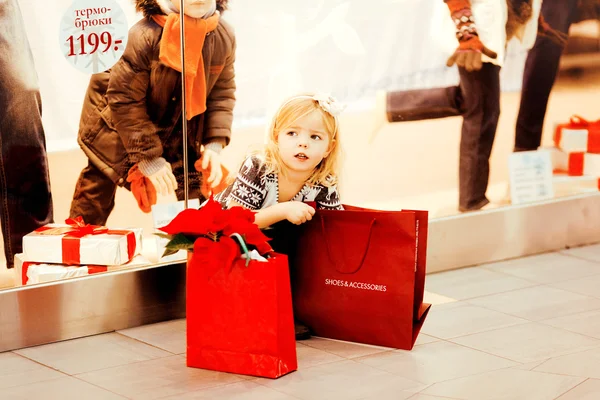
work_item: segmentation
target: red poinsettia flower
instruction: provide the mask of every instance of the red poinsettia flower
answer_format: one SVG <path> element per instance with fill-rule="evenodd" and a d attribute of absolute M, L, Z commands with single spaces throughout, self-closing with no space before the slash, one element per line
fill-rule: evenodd
<path fill-rule="evenodd" d="M 190 251 L 195 245 L 199 243 L 198 238 L 206 239 L 216 242 L 225 241 L 229 247 L 234 242 L 230 239 L 230 235 L 239 234 L 247 244 L 255 246 L 262 255 L 272 250 L 267 242 L 270 238 L 266 237 L 255 223 L 255 213 L 242 207 L 233 207 L 229 209 L 223 209 L 220 204 L 211 197 L 200 209 L 187 209 L 181 212 L 167 225 L 158 229 L 172 236 L 171 240 L 167 246 L 167 250 L 174 252 L 183 249 Z M 200 243 L 206 244 L 206 240 L 201 240 Z"/>
<path fill-rule="evenodd" d="M 200 209 L 187 209 L 180 212 L 167 226 L 158 229 L 170 235 L 178 234 L 197 235 L 204 235 L 221 231 L 226 227 L 229 217 L 227 210 L 223 210 L 218 202 L 211 199 Z"/>

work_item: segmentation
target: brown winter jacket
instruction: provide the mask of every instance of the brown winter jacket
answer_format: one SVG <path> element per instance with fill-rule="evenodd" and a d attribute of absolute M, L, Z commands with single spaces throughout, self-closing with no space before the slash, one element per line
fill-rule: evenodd
<path fill-rule="evenodd" d="M 133 165 L 141 160 L 163 157 L 170 163 L 174 155 L 183 151 L 168 148 L 170 144 L 177 143 L 181 146 L 181 140 L 172 135 L 181 135 L 181 82 L 180 73 L 159 63 L 159 45 L 163 28 L 151 19 L 146 12 L 146 17 L 138 22 L 130 29 L 127 45 L 123 56 L 109 71 L 93 75 L 87 91 L 81 115 L 78 142 L 92 163 L 100 169 L 117 184 L 128 186 L 126 179 L 128 171 Z M 222 18 L 216 30 L 208 33 L 204 43 L 203 54 L 206 74 L 207 110 L 188 121 L 189 145 L 195 153 L 190 153 L 191 162 L 200 157 L 200 145 L 219 140 L 225 145 L 229 143 L 235 98 L 234 64 L 236 43 L 232 28 Z"/>

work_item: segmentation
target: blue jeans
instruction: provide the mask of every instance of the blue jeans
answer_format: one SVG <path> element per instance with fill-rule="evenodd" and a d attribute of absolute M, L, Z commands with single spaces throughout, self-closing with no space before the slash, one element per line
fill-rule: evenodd
<path fill-rule="evenodd" d="M 44 131 L 41 118 L 41 102 L 34 65 L 21 14 L 16 0 L 0 0 L 0 215 L 5 254 L 8 268 L 13 268 L 14 255 L 22 251 L 22 239 L 24 235 L 52 221 L 53 214 Z"/>
<path fill-rule="evenodd" d="M 536 150 L 541 144 L 543 125 L 550 93 L 555 82 L 561 57 L 564 47 L 552 41 L 547 36 L 538 36 L 533 48 L 529 51 L 524 71 L 520 107 L 516 125 L 515 144 L 514 151 L 521 151 Z M 566 34 L 577 15 L 578 0 L 545 0 L 542 4 L 541 13 L 548 24 L 554 29 Z"/>
<path fill-rule="evenodd" d="M 460 89 L 463 98 L 462 111 L 463 121 L 461 132 L 459 167 L 459 211 L 475 211 L 489 203 L 486 194 L 490 174 L 489 162 L 500 114 L 500 67 L 490 63 L 484 63 L 480 71 L 467 72 L 464 68 L 459 68 L 460 82 Z"/>
<path fill-rule="evenodd" d="M 459 166 L 459 211 L 476 211 L 489 203 L 486 194 L 489 178 L 489 162 L 500 114 L 500 67 L 490 63 L 483 63 L 481 70 L 469 72 L 459 67 L 460 85 L 453 87 L 391 92 L 387 93 L 387 107 L 388 121 L 392 122 L 451 117 L 459 115 L 463 117 L 461 132 Z"/>

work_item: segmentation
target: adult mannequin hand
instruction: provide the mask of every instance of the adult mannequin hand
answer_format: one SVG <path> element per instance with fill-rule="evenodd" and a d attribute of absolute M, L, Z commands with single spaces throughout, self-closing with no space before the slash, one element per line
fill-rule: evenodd
<path fill-rule="evenodd" d="M 493 59 L 497 58 L 497 54 L 493 51 L 487 48 L 481 41 L 478 34 L 474 16 L 471 9 L 471 0 L 445 0 L 456 28 L 456 37 L 459 41 L 459 45 L 455 52 L 447 59 L 447 66 L 453 66 L 455 63 L 458 67 L 462 67 L 469 71 L 475 71 L 482 68 L 482 55 L 485 55 Z"/>
<path fill-rule="evenodd" d="M 464 67 L 468 72 L 480 70 L 482 67 L 482 55 L 485 55 L 493 59 L 497 58 L 497 53 L 487 48 L 481 41 L 478 36 L 472 36 L 469 40 L 459 41 L 459 45 L 455 52 L 447 59 L 447 66 L 450 67 L 455 64 L 459 67 Z"/>

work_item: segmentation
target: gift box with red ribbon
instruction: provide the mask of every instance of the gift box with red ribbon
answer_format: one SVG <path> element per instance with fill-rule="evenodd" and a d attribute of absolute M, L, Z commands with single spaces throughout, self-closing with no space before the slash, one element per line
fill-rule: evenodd
<path fill-rule="evenodd" d="M 85 265 L 79 266 L 70 266 L 59 264 L 35 263 L 24 261 L 24 254 L 17 254 L 14 259 L 15 275 L 15 281 L 18 286 L 25 285 L 29 285 L 54 281 L 96 274 L 102 272 L 107 272 L 130 267 L 148 265 L 150 262 L 140 255 L 133 258 L 129 263 L 118 266 Z"/>
<path fill-rule="evenodd" d="M 583 176 L 587 176 L 600 177 L 600 154 L 580 152 L 566 152 L 556 148 L 550 148 L 546 149 L 542 148 L 539 150 L 546 150 L 551 152 L 551 156 L 554 173 L 565 173 L 572 177 Z"/>
<path fill-rule="evenodd" d="M 600 120 L 591 122 L 579 116 L 573 115 L 568 123 L 562 124 L 558 124 L 555 129 L 553 140 L 556 147 L 568 153 L 575 152 L 600 153 Z"/>
<path fill-rule="evenodd" d="M 122 229 L 115 229 L 85 224 L 81 218 L 76 219 L 67 219 L 65 225 L 55 224 L 50 224 L 40 228 L 28 234 L 23 237 L 23 257 L 27 262 L 48 263 L 70 265 L 95 265 L 108 266 L 125 264 L 141 253 L 142 239 L 142 228 Z"/>

